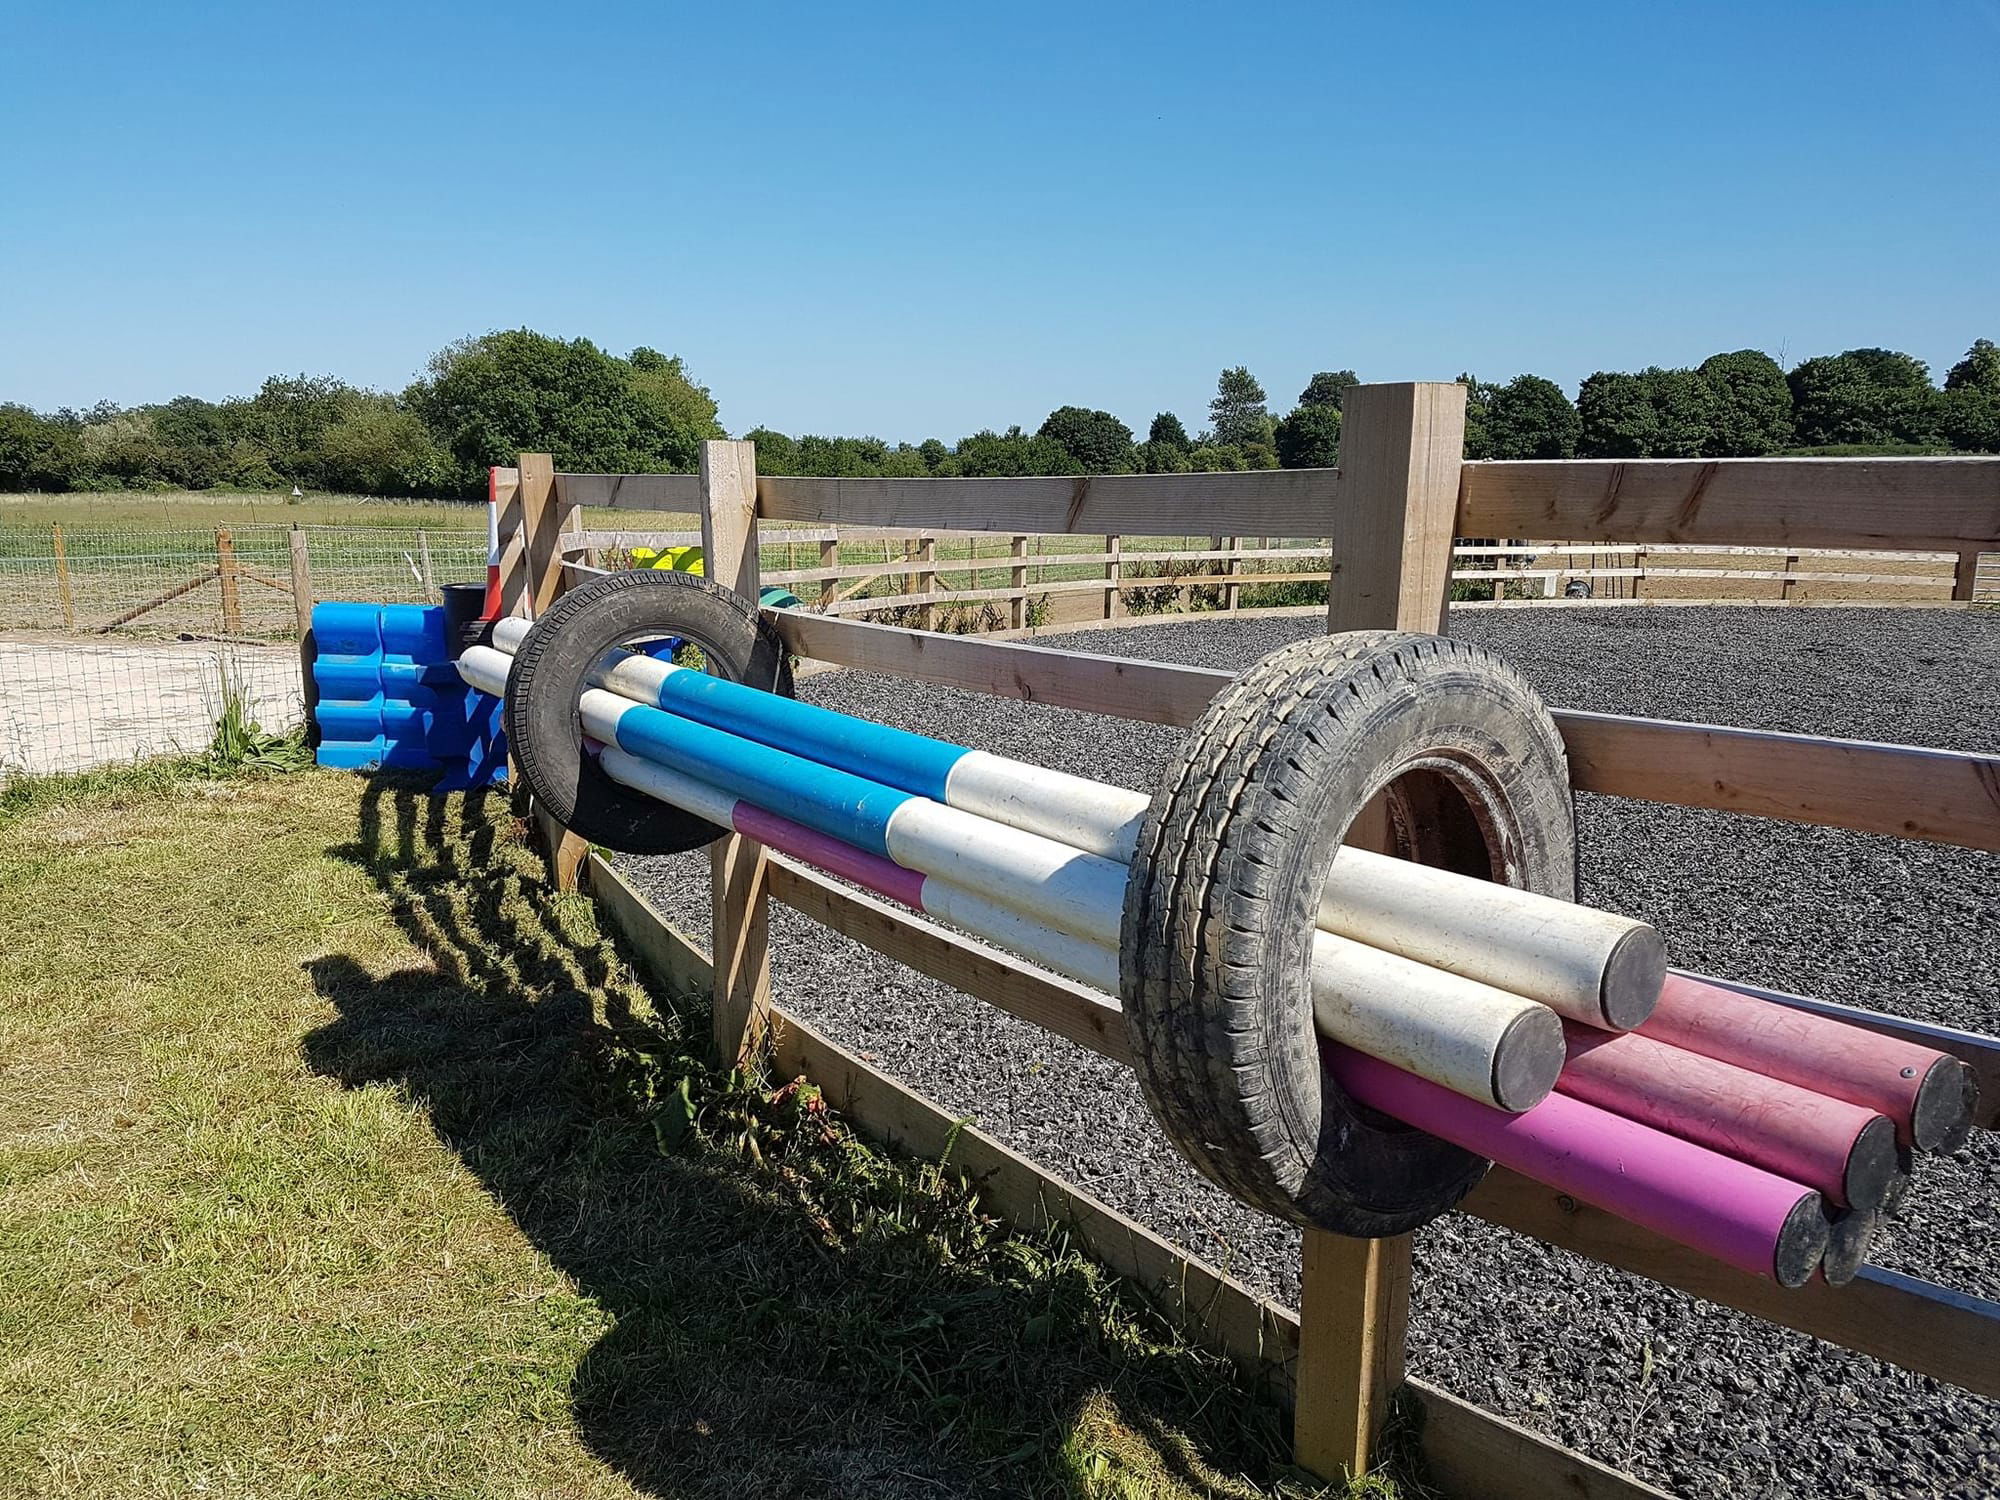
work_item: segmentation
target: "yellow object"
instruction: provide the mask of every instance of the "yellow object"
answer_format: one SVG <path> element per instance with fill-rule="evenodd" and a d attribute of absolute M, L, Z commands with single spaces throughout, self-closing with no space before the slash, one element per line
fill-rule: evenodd
<path fill-rule="evenodd" d="M 670 547 L 663 552 L 647 547 L 630 548 L 629 554 L 634 564 L 639 567 L 704 575 L 703 549 L 698 545 Z"/>

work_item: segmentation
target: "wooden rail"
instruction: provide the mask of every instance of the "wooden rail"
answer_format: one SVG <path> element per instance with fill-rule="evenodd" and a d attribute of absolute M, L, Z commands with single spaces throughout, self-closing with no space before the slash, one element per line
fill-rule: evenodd
<path fill-rule="evenodd" d="M 1582 790 L 2000 851 L 2000 756 L 1555 709 L 1571 759 L 1572 784 Z M 1233 674 L 1216 670 L 1106 656 L 1083 656 L 1028 644 L 913 633 L 882 625 L 780 610 L 772 615 L 781 633 L 800 656 L 995 695 L 1171 725 L 1191 724 Z"/>
<path fill-rule="evenodd" d="M 1333 554 L 1325 541 L 1164 549 L 1146 546 L 1075 550 L 1028 547 L 1040 536 L 1014 535 L 1014 552 L 1004 557 L 977 555 L 985 533 L 915 529 L 836 527 L 793 529 L 760 528 L 761 549 L 812 545 L 822 553 L 818 566 L 762 569 L 763 584 L 821 590 L 812 607 L 830 615 L 859 616 L 885 610 L 929 610 L 941 605 L 995 603 L 1015 613 L 1023 600 L 1102 596 L 1089 614 L 1106 619 L 1126 614 L 1137 591 L 1170 590 L 1186 601 L 1195 589 L 1208 589 L 1221 609 L 1239 610 L 1242 588 L 1326 581 Z M 1640 555 L 1632 545 L 1521 542 L 1454 545 L 1453 583 L 1492 588 L 1495 600 L 1538 584 L 1540 598 L 1558 599 L 1570 580 L 1627 583 L 1634 603 L 1643 584 L 1774 584 L 1779 600 L 1799 602 L 1792 591 L 1800 585 L 1830 585 L 1809 602 L 1830 603 L 1852 588 L 1895 589 L 1901 602 L 1951 598 L 1956 581 L 1956 553 L 1660 544 L 1643 549 L 1646 561 L 1623 564 L 1617 558 Z M 867 592 L 880 581 L 916 578 L 908 558 L 841 562 L 838 550 L 893 542 L 944 550 L 935 567 L 919 570 L 927 587 L 883 594 Z M 645 546 L 661 550 L 698 541 L 697 532 L 577 530 L 563 539 L 566 553 Z M 1892 572 L 1855 565 L 1889 561 L 1924 567 L 1923 572 Z M 1659 558 L 1730 563 L 1726 566 L 1676 566 Z M 1028 580 L 1027 569 L 1058 570 L 1069 576 Z M 1006 572 L 1006 584 L 982 585 L 981 574 Z M 939 575 L 962 575 L 966 582 L 939 581 Z M 1058 624 L 1079 623 L 1067 613 Z"/>
<path fill-rule="evenodd" d="M 1105 536 L 1102 555 L 1050 553 L 1050 564 L 1105 568 L 1076 588 L 1113 611 L 1142 552 L 1110 538 L 1231 533 L 1316 539 L 1306 549 L 1243 547 L 1243 534 L 1195 553 L 1222 589 L 1249 587 L 1261 576 L 1240 572 L 1248 553 L 1329 557 L 1328 628 L 1440 628 L 1455 535 L 1566 537 L 1542 552 L 1570 557 L 1714 546 L 1773 550 L 1783 568 L 1694 569 L 1695 576 L 1772 573 L 1783 588 L 1837 571 L 1799 563 L 1826 550 L 1950 553 L 1953 599 L 1971 599 L 1985 552 L 2000 548 L 2000 459 L 1462 464 L 1462 387 L 1414 384 L 1349 390 L 1340 471 L 1015 480 L 833 480 L 757 477 L 749 444 L 707 444 L 700 476 L 557 476 L 535 455 L 496 475 L 512 594 L 530 613 L 561 585 L 581 503 L 697 510 L 714 577 L 756 597 L 759 519 L 914 533 L 901 565 L 886 556 L 873 577 L 922 576 L 895 598 L 926 609 L 941 602 L 935 575 L 983 565 L 927 553 L 938 531 L 999 531 L 1012 537 L 1000 599 L 1021 624 L 1034 534 Z M 1409 1242 L 1308 1237 L 1297 1322 L 976 1134 L 969 1149 L 996 1182 L 988 1200 L 1029 1218 L 1059 1203 L 1106 1263 L 1160 1292 L 1182 1319 L 1231 1352 L 1291 1374 L 1299 1461 L 1329 1476 L 1370 1463 L 1390 1389 L 1400 1385 Z M 813 1075 L 862 1125 L 925 1150 L 941 1148 L 943 1115 L 770 1005 L 764 904 L 774 896 L 869 945 L 1107 1057 L 1125 1060 L 1123 1015 L 1110 1000 L 736 840 L 719 846 L 712 892 L 718 964 L 699 969 L 656 932 L 646 942 L 715 995 L 719 1054 L 739 1056 L 768 1025 L 781 1063 Z M 1580 789 L 2000 850 L 2000 757 L 1558 710 Z M 2000 1305 L 1875 1269 L 1847 1289 L 1783 1293 L 1498 1171 L 1466 1205 L 1494 1222 L 1985 1394 L 2000 1394 Z M 791 649 L 807 658 L 1162 724 L 1191 723 L 1227 674 L 919 632 L 791 609 L 772 615 Z M 1657 1492 L 1441 1394 L 1407 1385 L 1431 1411 L 1435 1475 L 1459 1494 L 1630 1496 Z M 839 604 L 838 538 L 815 532 L 820 566 L 786 573 Z M 1991 1079 L 2000 1041 L 1954 1032 L 1954 1049 Z M 1644 555 L 1608 577 L 1659 577 Z M 1853 1019 L 1891 1031 L 1920 1024 L 1861 1013 Z M 1513 555 L 1511 542 L 1475 544 L 1480 559 Z M 1520 578 L 1487 562 L 1483 577 Z M 1552 585 L 1567 569 L 1530 572 Z"/>

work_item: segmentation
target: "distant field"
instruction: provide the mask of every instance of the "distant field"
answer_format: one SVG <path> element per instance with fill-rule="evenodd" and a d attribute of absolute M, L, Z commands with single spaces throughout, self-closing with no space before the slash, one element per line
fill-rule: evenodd
<path fill-rule="evenodd" d="M 309 495 L 295 502 L 285 493 L 117 492 L 0 495 L 0 527 L 61 524 L 65 527 L 138 530 L 200 528 L 251 524 L 364 526 L 398 530 L 431 527 L 484 531 L 484 502 L 406 500 L 344 495 Z M 615 512 L 592 508 L 585 511 L 589 525 L 630 529 L 675 528 L 693 524 L 691 515 L 623 509 Z"/>

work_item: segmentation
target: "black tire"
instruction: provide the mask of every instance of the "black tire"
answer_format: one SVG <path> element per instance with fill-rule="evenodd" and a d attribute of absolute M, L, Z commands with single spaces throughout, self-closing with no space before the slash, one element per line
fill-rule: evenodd
<path fill-rule="evenodd" d="M 791 697 L 793 690 L 790 659 L 781 640 L 750 603 L 698 576 L 661 570 L 639 570 L 611 574 L 569 591 L 535 622 L 513 660 L 505 702 L 505 726 L 516 769 L 526 789 L 560 822 L 591 843 L 631 854 L 675 854 L 711 843 L 727 831 L 613 782 L 582 749 L 583 732 L 577 705 L 590 668 L 607 649 L 638 637 L 677 635 L 703 650 L 708 673 Z"/>
<path fill-rule="evenodd" d="M 1495 655 L 1443 638 L 1373 630 L 1310 640 L 1272 654 L 1219 694 L 1196 725 L 1148 811 L 1126 889 L 1121 940 L 1122 996 L 1141 1090 L 1162 1129 L 1198 1171 L 1245 1203 L 1294 1223 L 1369 1238 L 1413 1229 L 1456 1204 L 1487 1169 L 1487 1161 L 1354 1104 L 1323 1067 L 1312 1007 L 1309 958 L 1321 888 L 1342 835 L 1372 797 L 1386 790 L 1393 853 L 1572 900 L 1575 886 L 1574 815 L 1561 736 L 1531 686 Z"/>

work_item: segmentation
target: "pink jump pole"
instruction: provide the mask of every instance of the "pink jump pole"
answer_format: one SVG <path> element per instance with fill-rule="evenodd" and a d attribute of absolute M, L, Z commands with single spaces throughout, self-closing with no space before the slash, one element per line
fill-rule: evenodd
<path fill-rule="evenodd" d="M 1637 1034 L 1614 1034 L 1566 1021 L 1566 1060 L 1556 1088 L 1575 1098 L 1811 1187 L 1841 1206 L 1870 1210 L 1881 1204 L 1900 1173 L 1894 1125 L 1879 1113 Z"/>
<path fill-rule="evenodd" d="M 1793 1287 L 1801 1286 L 1817 1271 L 1828 1242 L 1828 1220 L 1820 1195 L 1804 1186 L 1558 1092 L 1519 1115 L 1492 1109 L 1351 1049 L 1329 1045 L 1325 1050 L 1337 1081 L 1355 1100 L 1739 1270 Z"/>
<path fill-rule="evenodd" d="M 1967 1065 L 1947 1054 L 1670 972 L 1658 1005 L 1638 1034 L 1887 1115 L 1894 1124 L 1900 1145 L 1925 1150 L 1952 1150 L 1966 1139 L 1977 1098 L 1976 1084 Z"/>

